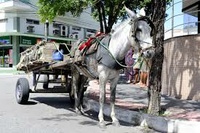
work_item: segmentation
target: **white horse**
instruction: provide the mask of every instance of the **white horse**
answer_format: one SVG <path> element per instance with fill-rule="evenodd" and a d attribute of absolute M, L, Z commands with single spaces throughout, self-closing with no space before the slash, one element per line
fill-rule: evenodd
<path fill-rule="evenodd" d="M 85 55 L 84 64 L 86 65 L 77 64 L 75 63 L 74 65 L 76 69 L 87 77 L 89 76 L 83 72 L 81 68 L 86 68 L 92 76 L 94 78 L 99 79 L 99 86 L 100 92 L 99 103 L 100 105 L 98 117 L 100 126 L 104 128 L 105 124 L 103 113 L 106 91 L 105 87 L 108 80 L 110 81 L 110 95 L 111 113 L 110 115 L 112 119 L 112 123 L 119 126 L 119 122 L 115 114 L 115 96 L 117 83 L 119 78 L 120 70 L 124 66 L 120 63 L 123 63 L 125 56 L 127 52 L 131 47 L 135 49 L 135 52 L 138 52 L 138 49 L 142 49 L 143 53 L 149 53 L 147 52 L 152 46 L 152 32 L 154 28 L 153 23 L 147 17 L 143 16 L 139 16 L 127 8 L 125 7 L 126 11 L 130 18 L 118 26 L 111 35 L 108 35 L 110 38 L 109 44 L 105 44 L 106 40 L 105 42 L 103 38 L 101 41 L 97 39 L 99 45 L 97 51 L 91 54 Z M 74 78 L 73 79 L 73 87 L 75 92 L 79 92 L 80 89 L 85 87 L 78 85 L 78 78 L 80 84 L 87 80 L 80 79 L 76 76 L 77 72 L 72 70 Z M 83 88 L 79 94 L 75 93 L 75 107 L 80 110 L 80 99 L 83 94 Z"/>

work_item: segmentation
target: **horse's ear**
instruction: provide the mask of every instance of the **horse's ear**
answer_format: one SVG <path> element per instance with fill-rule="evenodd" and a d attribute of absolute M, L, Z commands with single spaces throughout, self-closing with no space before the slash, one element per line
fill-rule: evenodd
<path fill-rule="evenodd" d="M 130 18 L 136 17 L 136 13 L 132 11 L 125 6 L 125 9 Z"/>
<path fill-rule="evenodd" d="M 138 14 L 136 15 L 141 16 L 146 16 L 146 14 L 144 8 L 141 8 Z"/>

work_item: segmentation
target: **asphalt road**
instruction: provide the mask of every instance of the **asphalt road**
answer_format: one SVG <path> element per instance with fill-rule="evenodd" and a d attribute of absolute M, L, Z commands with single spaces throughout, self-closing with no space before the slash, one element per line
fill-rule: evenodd
<path fill-rule="evenodd" d="M 32 75 L 0 75 L 0 133 L 87 133 L 144 133 L 149 132 L 153 133 L 154 131 L 140 127 L 136 127 L 126 123 L 122 122 L 120 127 L 116 127 L 111 124 L 111 120 L 108 118 L 106 119 L 107 125 L 105 129 L 100 128 L 98 125 L 97 113 L 91 111 L 87 111 L 85 116 L 81 115 L 76 115 L 71 104 L 67 94 L 57 94 L 31 93 L 30 95 L 28 104 L 24 105 L 20 105 L 16 102 L 15 97 L 15 88 L 18 77 L 24 77 L 28 78 L 31 84 L 32 79 Z"/>

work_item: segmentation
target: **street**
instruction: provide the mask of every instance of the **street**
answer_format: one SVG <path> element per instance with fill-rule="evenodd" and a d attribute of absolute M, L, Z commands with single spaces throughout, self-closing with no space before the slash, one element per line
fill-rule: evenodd
<path fill-rule="evenodd" d="M 68 94 L 55 94 L 50 93 L 46 94 L 38 93 L 31 93 L 30 95 L 28 104 L 24 105 L 20 105 L 16 102 L 15 97 L 15 88 L 18 77 L 25 77 L 29 79 L 30 87 L 32 84 L 32 74 L 28 75 L 0 75 L 0 133 L 67 133 L 99 133 L 144 133 L 149 132 L 153 133 L 154 131 L 145 128 L 133 126 L 129 124 L 121 122 L 121 127 L 116 127 L 111 124 L 110 118 L 106 118 L 107 125 L 105 129 L 100 128 L 98 125 L 98 114 L 91 111 L 87 111 L 85 116 L 81 115 L 77 115 L 74 111 L 73 107 L 70 103 L 69 99 Z"/>

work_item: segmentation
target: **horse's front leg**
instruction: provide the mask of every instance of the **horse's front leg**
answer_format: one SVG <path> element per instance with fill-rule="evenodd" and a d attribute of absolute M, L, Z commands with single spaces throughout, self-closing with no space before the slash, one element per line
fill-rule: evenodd
<path fill-rule="evenodd" d="M 106 84 L 106 80 L 104 76 L 99 76 L 99 87 L 100 91 L 99 102 L 100 105 L 98 117 L 99 119 L 99 123 L 100 127 L 105 128 L 105 124 L 106 126 L 104 119 L 103 113 L 104 107 L 105 98 L 106 94 L 106 86 L 105 88 Z"/>
<path fill-rule="evenodd" d="M 116 92 L 116 88 L 119 78 L 119 76 L 117 76 L 117 77 L 111 80 L 110 89 L 110 100 L 111 112 L 111 116 L 113 125 L 118 126 L 120 125 L 118 119 L 116 118 L 115 109 L 115 104 Z"/>

